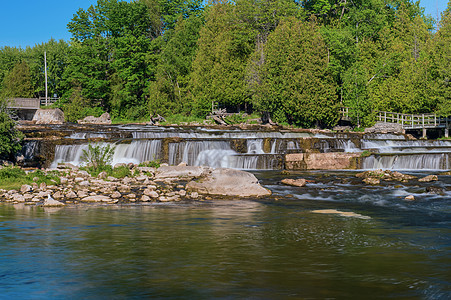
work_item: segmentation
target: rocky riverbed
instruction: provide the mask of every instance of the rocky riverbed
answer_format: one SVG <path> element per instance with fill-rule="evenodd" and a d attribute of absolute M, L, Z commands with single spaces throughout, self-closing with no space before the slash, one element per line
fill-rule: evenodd
<path fill-rule="evenodd" d="M 0 201 L 11 203 L 24 203 L 28 205 L 57 206 L 63 206 L 67 204 L 88 203 L 101 203 L 108 204 L 146 202 L 173 202 L 189 199 L 198 200 L 207 199 L 211 196 L 220 197 L 256 197 L 267 196 L 272 193 L 260 185 L 256 177 L 252 174 L 244 171 L 221 168 L 215 169 L 208 167 L 196 167 L 183 164 L 176 166 L 162 166 L 158 168 L 142 167 L 132 164 L 127 165 L 133 175 L 120 179 L 109 176 L 104 172 L 100 173 L 97 177 L 93 177 L 87 172 L 69 164 L 59 164 L 58 169 L 60 176 L 58 182 L 54 180 L 54 185 L 40 184 L 22 185 L 20 190 L 0 190 Z"/>

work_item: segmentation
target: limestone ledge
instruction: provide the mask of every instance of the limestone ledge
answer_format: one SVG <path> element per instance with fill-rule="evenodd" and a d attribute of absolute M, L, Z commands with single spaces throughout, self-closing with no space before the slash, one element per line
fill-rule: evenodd
<path fill-rule="evenodd" d="M 286 154 L 285 159 L 285 168 L 288 170 L 329 170 L 352 169 L 358 169 L 358 161 L 362 153 L 353 153 L 333 152 L 330 153 L 300 153 Z"/>

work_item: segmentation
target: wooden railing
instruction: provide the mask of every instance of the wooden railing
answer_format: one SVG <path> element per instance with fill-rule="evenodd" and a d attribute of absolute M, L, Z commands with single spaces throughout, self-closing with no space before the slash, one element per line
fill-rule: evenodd
<path fill-rule="evenodd" d="M 39 98 L 40 102 L 40 105 L 43 106 L 48 106 L 53 104 L 59 100 L 61 98 L 48 98 L 46 99 L 45 97 L 41 97 Z"/>
<path fill-rule="evenodd" d="M 435 128 L 449 128 L 451 124 L 451 116 L 445 117 L 439 116 L 435 114 L 406 114 L 390 112 L 378 111 L 376 117 L 376 121 L 380 122 L 389 123 L 394 123 L 401 124 L 404 129 L 412 129 Z M 340 115 L 341 119 L 347 121 L 351 120 L 349 113 L 352 109 L 348 107 L 340 107 Z"/>
<path fill-rule="evenodd" d="M 448 128 L 451 123 L 451 117 L 443 117 L 433 114 L 404 114 L 391 112 L 387 112 L 379 111 L 376 118 L 377 121 L 387 123 L 394 123 L 401 124 L 403 128 L 408 129 L 436 128 Z"/>

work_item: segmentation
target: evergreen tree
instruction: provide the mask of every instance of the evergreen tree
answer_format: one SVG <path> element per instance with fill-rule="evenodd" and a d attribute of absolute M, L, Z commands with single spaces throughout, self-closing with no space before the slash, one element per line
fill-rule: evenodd
<path fill-rule="evenodd" d="M 200 36 L 198 42 L 198 50 L 193 63 L 193 69 L 190 84 L 190 90 L 194 99 L 194 108 L 197 115 L 204 116 L 210 111 L 211 107 L 212 101 L 216 101 L 223 105 L 240 107 L 250 100 L 247 90 L 245 79 L 246 64 L 249 56 L 253 50 L 253 43 L 247 37 L 242 35 L 234 20 L 234 5 L 227 2 L 220 2 L 209 7 L 206 12 L 206 22 L 200 31 Z"/>
<path fill-rule="evenodd" d="M 265 47 L 265 53 L 266 57 L 263 74 L 262 94 L 259 104 L 262 110 L 270 112 L 274 120 L 281 122 L 287 121 L 290 123 L 305 127 L 320 126 L 333 126 L 337 120 L 338 98 L 336 92 L 336 85 L 328 69 L 328 55 L 326 46 L 313 18 L 310 22 L 302 22 L 294 18 L 281 22 L 274 32 L 268 37 L 268 41 Z"/>
<path fill-rule="evenodd" d="M 32 80 L 29 66 L 25 61 L 21 61 L 15 65 L 13 69 L 8 73 L 4 79 L 2 93 L 3 97 L 18 97 L 29 98 L 33 96 Z"/>

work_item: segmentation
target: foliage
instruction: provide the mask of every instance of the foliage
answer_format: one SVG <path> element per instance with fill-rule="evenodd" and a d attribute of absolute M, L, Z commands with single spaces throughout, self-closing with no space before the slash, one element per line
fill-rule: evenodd
<path fill-rule="evenodd" d="M 350 107 L 352 122 L 358 126 L 370 126 L 374 120 L 374 110 L 383 110 L 407 113 L 435 112 L 444 115 L 451 115 L 450 56 L 450 8 L 443 13 L 435 32 L 432 18 L 425 15 L 417 0 L 309 0 L 303 1 L 281 0 L 238 0 L 232 1 L 170 0 L 99 0 L 89 7 L 77 10 L 67 26 L 72 38 L 70 42 L 52 40 L 25 49 L 10 47 L 0 47 L 0 95 L 11 97 L 44 96 L 44 51 L 47 56 L 48 90 L 50 95 L 56 94 L 64 99 L 57 105 L 64 110 L 67 120 L 73 122 L 88 115 L 98 115 L 107 110 L 115 122 L 146 120 L 157 113 L 169 119 L 204 117 L 210 112 L 212 101 L 231 111 L 271 112 L 273 120 L 302 127 L 331 126 L 336 122 L 336 107 L 341 104 Z"/>
<path fill-rule="evenodd" d="M 158 160 L 151 160 L 153 161 L 148 161 L 140 163 L 138 166 L 140 167 L 144 167 L 159 168 L 160 166 L 160 161 Z"/>
<path fill-rule="evenodd" d="M 203 120 L 205 119 L 191 115 L 173 114 L 166 117 L 166 122 L 160 123 L 163 125 L 177 124 L 180 125 L 192 123 L 197 123 L 201 124 L 205 121 Z"/>
<path fill-rule="evenodd" d="M 15 153 L 21 149 L 21 142 L 24 136 L 21 132 L 16 129 L 15 123 L 11 118 L 7 110 L 5 105 L 4 100 L 0 100 L 0 159 L 7 159 L 12 160 Z"/>
<path fill-rule="evenodd" d="M 39 184 L 44 183 L 48 185 L 59 184 L 60 182 L 60 177 L 58 171 L 45 172 L 41 170 L 37 170 L 30 172 L 26 173 L 22 168 L 9 166 L 0 168 L 0 188 L 7 189 L 20 189 L 21 186 L 25 184 L 31 185 L 33 183 Z"/>
<path fill-rule="evenodd" d="M 233 114 L 228 116 L 223 120 L 228 124 L 238 124 L 245 123 L 248 118 L 247 119 L 247 114 L 240 112 L 241 113 Z"/>
<path fill-rule="evenodd" d="M 111 163 L 115 152 L 115 147 L 109 144 L 104 145 L 98 144 L 93 145 L 89 144 L 87 150 L 83 150 L 83 153 L 81 157 L 81 161 L 84 162 L 91 171 L 92 172 L 97 172 L 99 173 L 106 170 Z"/>
<path fill-rule="evenodd" d="M 336 85 L 327 67 L 327 48 L 313 19 L 308 23 L 299 22 L 294 17 L 280 23 L 276 29 L 269 37 L 265 48 L 266 56 L 266 61 L 263 72 L 263 79 L 261 97 L 258 102 L 261 109 L 270 112 L 274 120 L 281 122 L 287 121 L 298 126 L 309 127 L 320 125 L 332 126 L 337 120 L 338 98 L 336 92 Z"/>
<path fill-rule="evenodd" d="M 31 74 L 29 66 L 24 60 L 15 64 L 12 70 L 6 75 L 4 79 L 2 93 L 3 97 L 12 98 L 17 97 L 28 98 L 32 97 L 33 93 L 32 83 L 31 78 Z"/>

